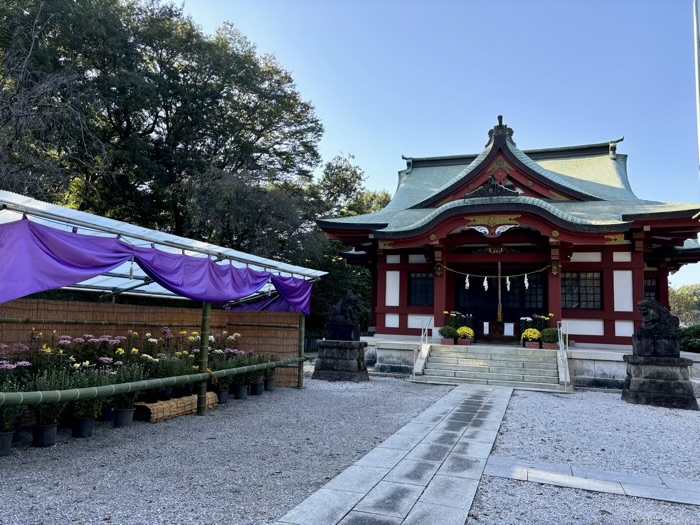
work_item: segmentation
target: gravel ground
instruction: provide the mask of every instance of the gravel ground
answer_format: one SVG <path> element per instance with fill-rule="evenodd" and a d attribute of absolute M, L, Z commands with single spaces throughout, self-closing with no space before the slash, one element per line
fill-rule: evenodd
<path fill-rule="evenodd" d="M 696 525 L 700 522 L 700 510 L 697 506 L 682 505 L 631 497 L 598 493 L 579 490 L 484 476 L 481 482 L 467 521 L 468 525 L 620 525 L 643 524 Z"/>
<path fill-rule="evenodd" d="M 620 394 L 597 392 L 579 392 L 569 395 L 522 391 L 514 391 L 494 448 L 491 455 L 558 463 L 565 463 L 611 471 L 646 474 L 664 474 L 683 479 L 700 480 L 700 412 L 676 410 L 629 404 L 620 400 Z M 700 507 L 578 490 L 485 476 L 481 480 L 467 524 L 496 525 L 522 524 L 543 525 L 582 524 L 646 524 L 699 525 Z"/>
<path fill-rule="evenodd" d="M 577 392 L 571 395 L 523 391 L 516 390 L 513 394 L 492 455 L 503 456 L 588 467 L 611 471 L 645 474 L 665 474 L 677 478 L 700 481 L 700 411 L 675 410 L 627 403 L 622 401 L 619 394 L 600 392 Z"/>
<path fill-rule="evenodd" d="M 66 431 L 59 431 L 58 445 L 48 449 L 33 449 L 27 432 L 11 455 L 0 459 L 0 525 L 139 524 L 229 524 L 244 525 L 272 523 L 449 391 L 451 387 L 415 384 L 396 379 L 375 377 L 368 383 L 335 383 L 307 380 L 305 390 L 282 389 L 243 401 L 232 401 L 204 417 L 188 416 L 157 424 L 139 423 L 117 430 L 104 423 L 97 425 L 94 438 L 83 440 L 72 439 Z"/>

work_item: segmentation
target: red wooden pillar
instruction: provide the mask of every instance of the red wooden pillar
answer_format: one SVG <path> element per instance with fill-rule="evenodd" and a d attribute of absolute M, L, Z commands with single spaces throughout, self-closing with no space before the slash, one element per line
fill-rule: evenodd
<path fill-rule="evenodd" d="M 447 272 L 442 266 L 446 263 L 443 259 L 443 252 L 436 251 L 435 259 L 436 271 L 439 267 L 440 272 L 439 276 L 437 270 L 434 275 L 434 303 L 433 310 L 434 320 L 433 325 L 436 329 L 442 327 L 444 318 L 443 312 L 447 310 Z"/>
<path fill-rule="evenodd" d="M 562 318 L 562 307 L 561 292 L 562 288 L 561 283 L 561 266 L 559 265 L 559 261 L 553 261 L 559 269 L 555 275 L 551 267 L 548 271 L 548 286 L 547 290 L 548 299 L 547 303 L 548 307 L 547 313 L 553 314 L 554 318 L 551 326 L 556 326 L 556 321 L 560 321 Z"/>
<path fill-rule="evenodd" d="M 664 262 L 659 265 L 658 271 L 657 286 L 659 302 L 667 308 L 670 308 L 669 295 L 668 268 Z"/>
<path fill-rule="evenodd" d="M 633 308 L 635 312 L 637 304 L 644 299 L 644 269 L 645 265 L 642 251 L 632 251 L 632 261 L 633 265 L 632 274 L 633 300 Z M 637 332 L 641 325 L 641 316 L 638 316 L 634 321 L 634 331 Z"/>
<path fill-rule="evenodd" d="M 378 274 L 378 260 L 374 266 L 370 267 L 371 278 L 373 283 L 371 294 L 370 325 L 376 329 L 377 325 L 377 316 L 378 294 L 379 287 Z"/>
<path fill-rule="evenodd" d="M 548 278 L 547 295 L 547 305 L 548 309 L 546 313 L 552 313 L 554 318 L 550 326 L 556 326 L 556 321 L 562 320 L 561 275 L 562 269 L 560 261 L 560 250 L 557 244 L 551 247 L 550 256 L 550 267 L 547 272 Z"/>

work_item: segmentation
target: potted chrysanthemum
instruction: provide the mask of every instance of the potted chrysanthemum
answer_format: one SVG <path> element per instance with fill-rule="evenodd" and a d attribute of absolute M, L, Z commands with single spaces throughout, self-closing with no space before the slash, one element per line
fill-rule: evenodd
<path fill-rule="evenodd" d="M 62 414 L 66 404 L 62 402 L 55 402 L 53 403 L 41 403 L 35 408 L 36 424 L 33 429 L 33 445 L 36 447 L 49 447 L 55 444 L 58 422 Z M 68 370 L 48 368 L 50 369 L 40 371 L 35 378 L 33 383 L 31 389 L 35 391 L 50 391 L 65 390 L 74 388 L 74 383 L 73 378 Z"/>
<path fill-rule="evenodd" d="M 24 406 L 8 406 L 0 405 L 0 456 L 8 455 L 10 453 L 15 431 L 15 425 L 24 412 Z M 12 377 L 0 378 L 0 392 L 12 392 L 20 390 L 20 386 L 16 380 Z"/>
<path fill-rule="evenodd" d="M 524 347 L 529 348 L 533 348 L 540 349 L 541 332 L 539 330 L 532 328 L 528 328 L 522 333 L 521 338 Z"/>
<path fill-rule="evenodd" d="M 444 326 L 438 330 L 441 337 L 441 345 L 454 345 L 459 336 L 457 331 L 454 327 L 450 326 Z"/>
<path fill-rule="evenodd" d="M 459 338 L 457 341 L 458 345 L 470 346 L 471 342 L 474 337 L 474 331 L 470 327 L 466 326 L 462 326 L 457 329 L 457 333 Z"/>

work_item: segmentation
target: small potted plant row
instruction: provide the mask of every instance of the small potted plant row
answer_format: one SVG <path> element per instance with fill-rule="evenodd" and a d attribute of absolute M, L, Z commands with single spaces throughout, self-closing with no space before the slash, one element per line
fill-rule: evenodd
<path fill-rule="evenodd" d="M 242 374 L 238 374 L 221 378 L 211 379 L 210 388 L 217 392 L 220 405 L 228 402 L 229 394 L 233 394 L 234 399 L 244 399 L 249 395 L 262 395 L 264 391 L 271 391 L 275 389 L 274 368 L 267 368 L 260 370 L 256 370 Z M 241 352 L 232 352 L 228 355 L 219 353 L 215 351 L 210 362 L 211 369 L 214 371 L 260 364 L 276 361 L 278 357 L 274 355 L 253 355 Z"/>
<path fill-rule="evenodd" d="M 450 326 L 446 326 L 439 329 L 438 331 L 441 336 L 441 344 L 444 345 L 455 345 L 454 344 L 467 346 L 470 345 L 474 337 L 474 332 L 470 327 L 464 326 L 457 328 Z"/>

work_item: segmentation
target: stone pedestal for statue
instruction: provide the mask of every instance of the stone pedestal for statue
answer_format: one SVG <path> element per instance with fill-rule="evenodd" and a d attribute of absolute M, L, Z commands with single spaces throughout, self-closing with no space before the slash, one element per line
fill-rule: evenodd
<path fill-rule="evenodd" d="M 690 378 L 690 368 L 694 361 L 680 357 L 680 342 L 674 331 L 678 328 L 678 318 L 672 315 L 659 302 L 646 300 L 639 302 L 638 309 L 643 315 L 643 323 L 638 333 L 633 335 L 633 355 L 624 356 L 627 368 L 627 374 L 621 399 L 631 403 L 683 409 L 698 410 L 698 405 Z"/>
<path fill-rule="evenodd" d="M 367 346 L 367 342 L 354 341 L 324 340 L 317 343 L 318 356 L 312 378 L 333 381 L 348 381 L 357 382 L 370 380 L 364 360 L 364 350 Z"/>

